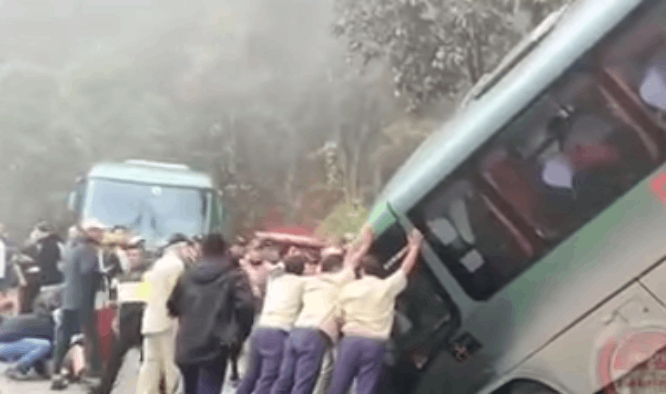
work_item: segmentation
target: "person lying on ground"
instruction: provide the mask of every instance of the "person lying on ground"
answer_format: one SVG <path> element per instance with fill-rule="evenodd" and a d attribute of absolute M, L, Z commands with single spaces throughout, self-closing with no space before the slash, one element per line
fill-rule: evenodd
<path fill-rule="evenodd" d="M 23 379 L 27 377 L 29 371 L 34 368 L 39 375 L 46 376 L 45 362 L 52 352 L 56 328 L 60 309 L 46 315 L 42 312 L 18 316 L 4 321 L 0 326 L 0 360 L 8 362 L 15 362 L 15 365 L 7 370 L 8 377 L 15 379 Z"/>
<path fill-rule="evenodd" d="M 26 338 L 38 338 L 42 339 L 53 340 L 55 325 L 53 313 L 59 306 L 57 301 L 42 297 L 38 297 L 34 305 L 34 313 L 22 314 L 14 317 L 6 318 L 0 323 L 0 343 L 11 343 Z"/>
<path fill-rule="evenodd" d="M 0 360 L 6 362 L 10 362 L 14 364 L 6 370 L 6 374 L 10 379 L 17 380 L 24 380 L 29 378 L 29 373 L 32 369 L 40 376 L 46 379 L 50 378 L 47 363 L 52 354 L 54 346 L 54 339 L 58 324 L 61 320 L 60 314 L 61 310 L 55 310 L 49 322 L 44 321 L 42 327 L 32 326 L 30 332 L 23 332 L 22 337 L 10 342 L 6 342 L 0 343 Z M 81 334 L 73 336 L 68 353 L 69 361 L 65 369 L 64 373 L 75 378 L 80 377 L 72 366 L 76 367 L 76 361 L 77 345 L 81 350 L 83 347 L 83 338 Z M 40 329 L 45 334 L 46 329 L 50 329 L 52 334 L 39 337 L 30 336 L 30 334 L 39 334 Z M 78 367 L 80 373 L 83 367 Z"/>

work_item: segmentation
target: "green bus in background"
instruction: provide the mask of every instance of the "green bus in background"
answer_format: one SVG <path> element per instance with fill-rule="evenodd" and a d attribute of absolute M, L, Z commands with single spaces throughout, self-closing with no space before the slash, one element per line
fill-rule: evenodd
<path fill-rule="evenodd" d="M 95 218 L 110 226 L 123 226 L 145 237 L 147 249 L 153 250 L 174 233 L 182 233 L 190 236 L 201 235 L 211 232 L 221 232 L 227 237 L 231 235 L 231 221 L 220 199 L 219 193 L 215 188 L 212 178 L 206 174 L 194 171 L 184 165 L 135 160 L 130 160 L 123 163 L 102 163 L 95 165 L 84 179 L 80 179 L 69 197 L 69 209 L 75 213 L 77 220 Z"/>
<path fill-rule="evenodd" d="M 383 393 L 610 393 L 613 386 L 622 384 L 628 372 L 666 346 L 666 220 L 666 0 L 580 0 L 551 16 L 515 49 L 496 70 L 473 89 L 456 116 L 422 144 L 388 184 L 369 216 L 378 236 L 373 250 L 390 266 L 405 243 L 405 233 L 414 226 L 424 232 L 425 244 L 420 268 L 399 300 L 388 360 L 391 367 Z"/>

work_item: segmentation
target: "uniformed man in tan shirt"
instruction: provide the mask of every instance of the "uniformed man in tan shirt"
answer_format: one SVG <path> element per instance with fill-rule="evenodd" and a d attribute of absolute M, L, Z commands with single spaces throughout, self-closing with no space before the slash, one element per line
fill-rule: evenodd
<path fill-rule="evenodd" d="M 304 280 L 302 276 L 307 259 L 303 256 L 288 256 L 283 262 L 279 263 L 268 272 L 266 294 L 262 311 L 256 328 L 251 339 L 250 365 L 243 380 L 237 389 L 236 394 L 269 393 L 279 374 L 285 341 L 302 307 L 302 295 L 304 287 Z"/>
<path fill-rule="evenodd" d="M 137 394 L 150 394 L 159 392 L 159 380 L 164 375 L 167 392 L 171 393 L 176 391 L 180 375 L 174 360 L 175 354 L 175 334 L 176 322 L 169 314 L 167 310 L 167 301 L 179 278 L 186 268 L 186 264 L 190 264 L 197 259 L 193 241 L 182 234 L 176 234 L 171 239 L 163 257 L 156 261 L 149 271 L 145 273 L 141 291 L 146 299 L 146 306 L 142 317 L 143 350 L 144 358 L 137 380 Z"/>
<path fill-rule="evenodd" d="M 414 229 L 408 240 L 408 251 L 399 269 L 383 280 L 385 270 L 382 263 L 372 256 L 366 256 L 362 258 L 360 269 L 361 278 L 346 285 L 341 291 L 336 308 L 336 316 L 342 323 L 343 338 L 340 343 L 339 351 L 332 382 L 330 394 L 346 394 L 356 378 L 356 394 L 375 394 L 379 380 L 382 374 L 382 366 L 386 343 L 389 339 L 394 318 L 395 298 L 407 287 L 407 275 L 413 268 L 419 256 L 422 239 L 421 233 Z"/>
<path fill-rule="evenodd" d="M 373 239 L 372 228 L 368 226 L 364 229 L 362 242 L 356 244 L 347 254 L 344 259 L 338 255 L 329 256 L 320 263 L 320 274 L 305 279 L 305 285 L 303 293 L 303 307 L 288 338 L 286 343 L 279 376 L 271 392 L 273 394 L 309 394 L 313 392 L 325 353 L 330 349 L 337 340 L 339 334 L 337 323 L 335 319 L 335 307 L 341 288 L 355 279 L 355 271 L 362 257 L 366 254 L 370 247 Z"/>

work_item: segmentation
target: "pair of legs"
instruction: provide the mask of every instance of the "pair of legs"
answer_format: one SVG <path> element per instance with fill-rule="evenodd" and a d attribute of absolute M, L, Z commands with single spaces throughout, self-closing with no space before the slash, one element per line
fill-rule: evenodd
<path fill-rule="evenodd" d="M 46 339 L 36 338 L 26 338 L 13 342 L 0 344 L 0 360 L 14 362 L 16 370 L 23 374 L 27 374 L 31 368 L 35 367 L 39 363 L 43 363 L 50 356 L 52 349 L 52 342 Z"/>
<path fill-rule="evenodd" d="M 315 329 L 309 329 L 295 328 L 290 333 L 286 342 L 279 375 L 271 391 L 272 394 L 311 394 L 314 390 L 324 357 L 326 353 L 332 346 L 330 339 L 322 331 Z"/>
<path fill-rule="evenodd" d="M 113 389 L 117 376 L 121 368 L 126 354 L 131 348 L 141 347 L 143 338 L 141 331 L 141 324 L 144 307 L 142 303 L 127 303 L 121 305 L 118 311 L 118 333 L 115 339 L 107 367 L 103 375 L 99 386 L 92 391 L 96 394 L 110 394 Z"/>
<path fill-rule="evenodd" d="M 320 371 L 319 376 L 314 389 L 313 394 L 328 394 L 334 371 L 335 362 L 336 356 L 335 357 L 336 349 L 332 347 L 325 352 Z"/>
<path fill-rule="evenodd" d="M 285 342 L 289 334 L 283 330 L 267 328 L 257 328 L 251 338 L 249 367 L 235 394 L 269 394 L 274 383 L 279 375 Z"/>
<path fill-rule="evenodd" d="M 356 379 L 356 394 L 375 394 L 383 371 L 383 360 L 385 352 L 385 342 L 368 338 L 356 337 L 346 337 L 341 341 L 338 359 L 335 366 L 330 394 L 346 394 Z"/>
<path fill-rule="evenodd" d="M 184 381 L 184 394 L 219 394 L 222 390 L 226 372 L 226 366 L 229 355 L 228 349 L 225 349 L 213 360 L 203 363 L 184 365 L 179 365 Z"/>
<path fill-rule="evenodd" d="M 137 394 L 151 394 L 160 392 L 159 387 L 162 376 L 164 376 L 166 392 L 168 394 L 172 394 L 177 391 L 180 378 L 178 369 L 174 363 L 175 353 L 175 338 L 173 328 L 164 332 L 149 334 L 145 334 L 143 340 L 143 354 L 144 358 L 139 373 L 137 384 Z"/>
<path fill-rule="evenodd" d="M 90 375 L 95 376 L 101 376 L 101 358 L 99 350 L 99 341 L 96 324 L 95 312 L 93 308 L 88 308 L 80 310 L 62 310 L 62 319 L 61 323 L 56 331 L 56 337 L 54 355 L 54 380 L 52 388 L 60 390 L 65 388 L 66 384 L 61 373 L 63 361 L 69 349 L 71 340 L 74 334 L 78 333 L 80 327 L 85 337 L 85 342 L 87 354 L 87 360 L 86 364 L 89 368 Z"/>

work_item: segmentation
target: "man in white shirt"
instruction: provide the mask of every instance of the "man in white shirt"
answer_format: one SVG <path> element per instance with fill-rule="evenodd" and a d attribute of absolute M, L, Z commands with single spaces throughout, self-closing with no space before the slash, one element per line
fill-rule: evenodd
<path fill-rule="evenodd" d="M 257 328 L 254 332 L 251 341 L 250 365 L 245 377 L 237 389 L 236 394 L 269 393 L 279 374 L 285 341 L 302 307 L 302 296 L 305 283 L 302 276 L 307 259 L 303 256 L 289 256 L 282 262 L 274 266 L 268 273 L 265 298 L 263 308 L 259 319 Z"/>
<path fill-rule="evenodd" d="M 159 392 L 160 377 L 164 376 L 167 392 L 172 394 L 176 390 L 179 379 L 179 370 L 175 364 L 175 339 L 174 326 L 175 320 L 169 316 L 167 309 L 167 301 L 180 276 L 185 269 L 185 264 L 196 259 L 194 243 L 188 237 L 178 234 L 172 237 L 165 253 L 145 274 L 140 292 L 145 300 L 146 304 L 142 320 L 143 348 L 144 360 L 140 370 L 137 382 L 137 394 L 153 394 Z"/>
<path fill-rule="evenodd" d="M 341 291 L 336 308 L 336 315 L 342 323 L 342 332 L 344 337 L 341 341 L 330 394 L 346 394 L 356 378 L 356 394 L 375 394 L 379 380 L 382 374 L 382 366 L 386 343 L 389 339 L 394 318 L 395 298 L 407 287 L 407 275 L 413 268 L 419 256 L 422 239 L 422 234 L 415 229 L 409 237 L 408 251 L 401 266 L 396 272 L 384 279 L 384 268 L 381 262 L 371 256 L 365 256 L 361 263 L 361 279 L 348 284 Z"/>
<path fill-rule="evenodd" d="M 361 258 L 369 249 L 373 239 L 372 229 L 366 226 L 363 236 L 363 241 L 350 250 L 343 260 L 340 256 L 334 255 L 328 257 L 321 262 L 319 275 L 306 278 L 303 294 L 303 307 L 290 333 L 286 343 L 279 376 L 271 392 L 273 394 L 309 394 L 313 392 L 325 353 L 333 346 L 339 334 L 334 311 L 339 293 L 343 286 L 355 280 L 355 271 Z"/>

